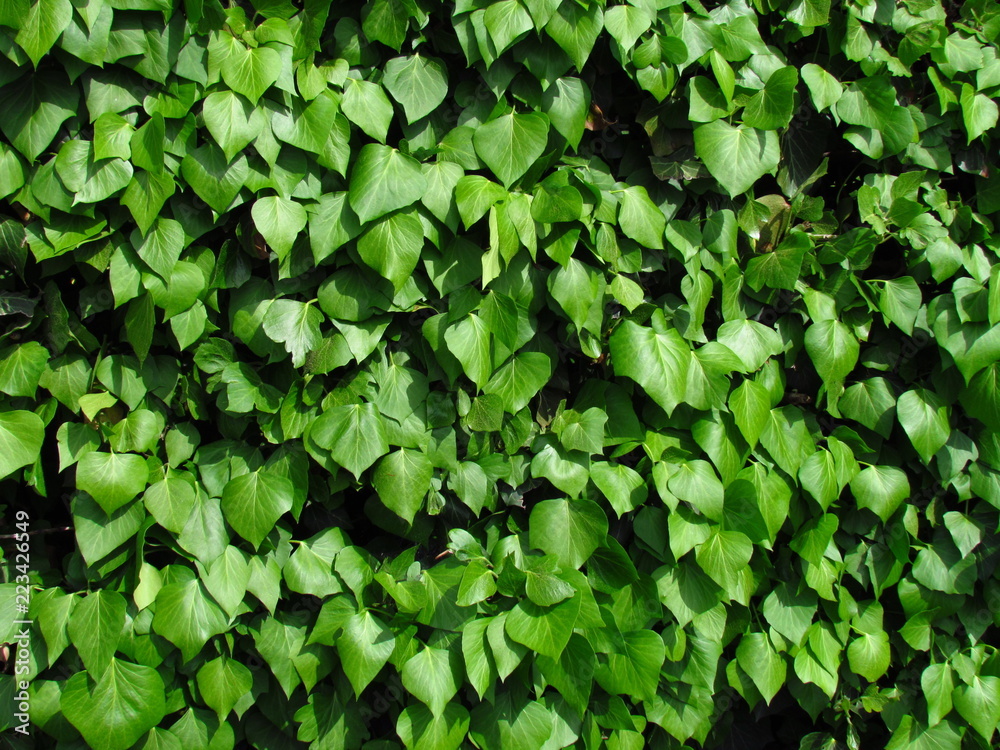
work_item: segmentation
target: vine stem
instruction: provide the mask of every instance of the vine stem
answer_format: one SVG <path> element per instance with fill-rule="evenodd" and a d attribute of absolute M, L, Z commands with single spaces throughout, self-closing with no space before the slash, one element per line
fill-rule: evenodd
<path fill-rule="evenodd" d="M 67 527 L 57 527 L 53 528 L 32 530 L 25 532 L 21 532 L 17 534 L 0 535 L 0 540 L 9 539 L 15 539 L 23 534 L 30 535 L 34 535 L 50 533 L 73 531 L 73 527 Z"/>

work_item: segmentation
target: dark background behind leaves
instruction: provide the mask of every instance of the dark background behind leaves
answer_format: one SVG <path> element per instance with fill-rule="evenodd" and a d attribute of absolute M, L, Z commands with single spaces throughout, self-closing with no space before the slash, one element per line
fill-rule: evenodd
<path fill-rule="evenodd" d="M 1000 506 L 1000 290 L 996 220 L 1000 9 L 992 2 L 782 0 L 595 3 L 573 0 L 331 1 L 7 0 L 0 7 L 0 470 L 5 535 L 0 644 L 14 639 L 18 584 L 31 583 L 31 641 L 21 650 L 30 683 L 31 737 L 13 732 L 16 648 L 8 650 L 0 685 L 4 742 L 15 747 L 106 748 L 678 748 L 991 748 L 1000 716 L 998 513 Z M 15 555 L 28 529 L 30 564 Z"/>

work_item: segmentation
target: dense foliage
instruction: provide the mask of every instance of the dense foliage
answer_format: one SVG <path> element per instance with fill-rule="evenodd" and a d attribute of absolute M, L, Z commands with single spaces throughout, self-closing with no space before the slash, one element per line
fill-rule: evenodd
<path fill-rule="evenodd" d="M 997 171 L 1000 9 L 993 0 L 776 0 L 591 2 L 587 0 L 372 0 L 364 4 L 308 0 L 4 0 L 0 15 L 0 467 L 4 555 L 0 729 L 15 747 L 172 748 L 681 748 L 753 736 L 754 747 L 950 749 L 992 747 L 1000 717 L 998 531 L 1000 492 L 1000 175 Z M 26 681 L 31 725 L 11 714 Z"/>

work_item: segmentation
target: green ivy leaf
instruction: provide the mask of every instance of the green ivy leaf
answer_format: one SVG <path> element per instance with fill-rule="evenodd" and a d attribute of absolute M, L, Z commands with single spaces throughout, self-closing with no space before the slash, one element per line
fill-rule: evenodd
<path fill-rule="evenodd" d="M 956 710 L 987 742 L 991 742 L 997 726 L 1000 721 L 1000 677 L 974 675 L 970 684 L 958 684 L 953 693 L 953 703 Z"/>
<path fill-rule="evenodd" d="M 395 638 L 390 628 L 370 613 L 366 611 L 349 617 L 344 623 L 342 633 L 338 639 L 338 650 L 344 670 L 354 690 L 356 697 L 360 697 L 362 692 L 378 674 L 393 653 Z"/>
<path fill-rule="evenodd" d="M 508 113 L 479 126 L 473 137 L 476 153 L 507 188 L 526 173 L 531 166 L 541 157 L 547 144 L 549 124 L 546 116 L 539 113 L 524 114 Z"/>
<path fill-rule="evenodd" d="M 225 719 L 240 700 L 252 689 L 252 674 L 248 668 L 236 661 L 223 655 L 204 664 L 198 671 L 196 679 L 199 692 L 207 705 L 214 710 L 221 720 Z"/>
<path fill-rule="evenodd" d="M 199 197 L 218 213 L 224 213 L 234 201 L 249 177 L 249 167 L 246 157 L 240 154 L 234 159 L 228 159 L 220 148 L 212 144 L 206 144 L 197 149 L 189 151 L 181 163 L 181 175 Z"/>
<path fill-rule="evenodd" d="M 311 438 L 320 446 L 330 451 L 334 460 L 349 471 L 357 478 L 380 457 L 389 452 L 382 417 L 373 404 L 355 404 L 336 407 L 324 412 L 310 427 Z"/>
<path fill-rule="evenodd" d="M 420 704 L 407 706 L 399 715 L 396 725 L 396 731 L 406 747 L 412 750 L 458 750 L 466 738 L 469 728 L 470 718 L 468 710 L 462 706 L 454 703 L 449 703 L 439 715 L 434 714 L 425 706 Z"/>
<path fill-rule="evenodd" d="M 19 19 L 18 30 L 15 41 L 27 54 L 36 68 L 41 60 L 50 50 L 65 29 L 70 25 L 73 15 L 73 7 L 69 0 L 36 0 L 31 4 L 25 17 Z"/>
<path fill-rule="evenodd" d="M 381 459 L 373 475 L 373 484 L 383 504 L 408 523 L 412 524 L 417 513 L 422 508 L 425 497 L 430 489 L 433 472 L 433 464 L 429 457 L 423 452 L 401 448 L 387 455 Z"/>
<path fill-rule="evenodd" d="M 281 299 L 272 301 L 263 319 L 263 328 L 268 337 L 274 341 L 283 344 L 285 348 L 292 356 L 293 367 L 300 367 L 304 365 L 308 354 L 319 347 L 321 342 L 320 325 L 325 319 L 321 311 L 311 304 L 292 300 Z"/>
<path fill-rule="evenodd" d="M 870 681 L 875 682 L 886 673 L 890 665 L 891 658 L 888 634 L 883 631 L 878 633 L 863 633 L 852 640 L 847 649 L 848 661 L 852 671 Z"/>
<path fill-rule="evenodd" d="M 266 47 L 247 48 L 239 43 L 229 44 L 229 54 L 223 59 L 220 69 L 223 80 L 234 91 L 246 97 L 252 105 L 256 106 L 262 95 L 274 84 L 278 81 L 282 66 L 281 58 L 276 50 Z"/>
<path fill-rule="evenodd" d="M 456 694 L 463 676 L 459 660 L 454 652 L 446 649 L 426 647 L 410 658 L 402 665 L 401 674 L 403 685 L 414 697 L 426 704 L 434 716 L 441 716 L 452 697 Z"/>
<path fill-rule="evenodd" d="M 293 485 L 291 479 L 262 469 L 232 478 L 226 485 L 222 493 L 221 507 L 227 521 L 239 535 L 251 543 L 256 550 L 273 528 L 277 520 L 293 506 Z"/>
<path fill-rule="evenodd" d="M 384 143 L 393 117 L 393 109 L 381 86 L 375 83 L 348 77 L 340 107 L 349 120 L 360 127 L 365 133 L 379 142 Z"/>
<path fill-rule="evenodd" d="M 149 730 L 160 722 L 166 713 L 165 687 L 162 679 L 156 670 L 149 666 L 134 664 L 115 658 L 101 676 L 92 684 L 92 677 L 86 672 L 75 673 L 63 687 L 59 706 L 64 716 L 83 736 L 89 745 L 114 750 L 126 750 L 134 744 Z"/>
<path fill-rule="evenodd" d="M 0 391 L 12 396 L 34 397 L 40 378 L 46 367 L 49 357 L 47 350 L 38 342 L 31 341 L 0 350 Z"/>
<path fill-rule="evenodd" d="M 529 520 L 530 540 L 531 545 L 557 557 L 565 565 L 577 570 L 603 542 L 607 534 L 608 522 L 603 510 L 594 502 L 586 500 L 544 500 L 533 507 Z"/>
<path fill-rule="evenodd" d="M 387 146 L 368 144 L 362 148 L 351 172 L 349 192 L 349 203 L 363 224 L 415 203 L 425 191 L 427 183 L 419 164 L 415 159 Z"/>
<path fill-rule="evenodd" d="M 581 596 L 576 596 L 550 607 L 543 607 L 526 600 L 519 601 L 507 615 L 505 626 L 507 635 L 514 641 L 550 658 L 558 660 L 570 639 L 581 608 Z"/>
<path fill-rule="evenodd" d="M 64 122 L 78 111 L 79 94 L 77 87 L 67 86 L 63 77 L 52 70 L 25 76 L 19 84 L 5 86 L 0 102 L 4 116 L 0 122 L 0 129 L 17 150 L 32 164 L 49 147 Z"/>
<path fill-rule="evenodd" d="M 357 243 L 358 254 L 367 265 L 391 282 L 397 291 L 402 288 L 411 275 L 419 260 L 424 241 L 423 227 L 418 219 L 410 213 L 398 212 L 380 219 L 363 232 Z"/>
<path fill-rule="evenodd" d="M 739 599 L 740 573 L 748 564 L 753 554 L 752 542 L 745 534 L 735 531 L 723 531 L 717 528 L 712 530 L 708 538 L 696 548 L 696 558 L 699 565 L 731 598 Z"/>
<path fill-rule="evenodd" d="M 806 349 L 818 373 L 828 387 L 841 383 L 854 368 L 859 356 L 860 346 L 853 333 L 847 325 L 837 320 L 824 320 L 813 324 L 806 330 L 804 341 Z"/>
<path fill-rule="evenodd" d="M 483 22 L 498 56 L 502 54 L 524 35 L 534 29 L 534 24 L 529 13 L 518 0 L 501 0 L 492 3 L 487 7 L 483 18 Z"/>
<path fill-rule="evenodd" d="M 260 135 L 263 124 L 253 107 L 245 98 L 232 91 L 219 91 L 208 95 L 202 102 L 202 112 L 206 127 L 215 141 L 222 149 L 226 160 L 231 162 L 235 156 Z"/>
<path fill-rule="evenodd" d="M 747 673 L 768 704 L 786 683 L 787 663 L 774 648 L 767 634 L 758 632 L 743 634 L 736 651 L 736 658 L 740 668 Z"/>
<path fill-rule="evenodd" d="M 858 507 L 871 509 L 884 522 L 888 521 L 898 507 L 910 495 L 910 485 L 906 475 L 901 469 L 891 466 L 869 466 L 858 474 L 850 484 L 851 490 L 858 502 Z"/>
<path fill-rule="evenodd" d="M 744 125 L 734 127 L 720 120 L 698 126 L 694 131 L 694 136 L 696 152 L 708 169 L 730 196 L 734 197 L 749 190 L 757 180 L 777 169 L 780 154 L 777 134 L 771 130 L 763 131 Z"/>
<path fill-rule="evenodd" d="M 628 377 L 638 383 L 669 415 L 685 397 L 688 366 L 691 355 L 689 347 L 675 328 L 659 330 L 643 327 L 626 320 L 616 329 L 609 342 L 615 373 Z"/>
<path fill-rule="evenodd" d="M 929 463 L 935 454 L 946 444 L 951 431 L 948 407 L 934 392 L 924 389 L 915 389 L 900 395 L 896 405 L 896 412 L 899 421 L 924 463 Z"/>
<path fill-rule="evenodd" d="M 77 488 L 90 494 L 105 512 L 109 515 L 127 504 L 146 488 L 149 472 L 143 457 L 129 453 L 91 452 L 83 456 L 77 464 L 76 481 Z"/>
<path fill-rule="evenodd" d="M 752 128 L 768 131 L 787 127 L 793 116 L 795 88 L 798 82 L 798 72 L 793 66 L 786 66 L 777 69 L 768 76 L 764 88 L 753 95 L 746 105 L 743 117 L 744 124 Z"/>
<path fill-rule="evenodd" d="M 126 621 L 126 601 L 120 594 L 110 591 L 95 591 L 84 597 L 74 608 L 67 625 L 67 634 L 74 644 L 87 670 L 93 678 L 99 679 L 112 662 Z"/>
<path fill-rule="evenodd" d="M 193 577 L 186 581 L 167 584 L 156 595 L 153 625 L 156 632 L 179 648 L 185 662 L 193 660 L 211 637 L 226 632 L 229 622 L 222 609 L 207 593 L 203 584 Z"/>
<path fill-rule="evenodd" d="M 386 63 L 383 84 L 395 100 L 402 105 L 408 122 L 412 124 L 435 111 L 444 100 L 448 92 L 448 76 L 444 65 L 441 60 L 416 54 L 410 56 L 393 58 Z"/>

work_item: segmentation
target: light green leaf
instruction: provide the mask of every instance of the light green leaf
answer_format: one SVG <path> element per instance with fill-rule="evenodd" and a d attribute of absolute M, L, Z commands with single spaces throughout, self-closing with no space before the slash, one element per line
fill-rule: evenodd
<path fill-rule="evenodd" d="M 634 45 L 637 39 L 650 28 L 653 18 L 647 6 L 617 5 L 608 9 L 604 15 L 604 25 L 607 30 L 623 49 L 630 50 Z"/>
<path fill-rule="evenodd" d="M 960 715 L 989 743 L 991 742 L 997 725 L 1000 721 L 1000 677 L 974 675 L 970 684 L 960 683 L 953 692 L 953 705 Z"/>
<path fill-rule="evenodd" d="M 392 282 L 397 291 L 401 289 L 412 274 L 419 260 L 424 241 L 423 227 L 418 219 L 409 213 L 399 212 L 382 218 L 372 225 L 362 234 L 357 243 L 358 253 L 366 264 L 385 278 Z"/>
<path fill-rule="evenodd" d="M 547 144 L 549 124 L 546 116 L 540 113 L 520 114 L 510 113 L 496 118 L 478 127 L 473 137 L 476 153 L 507 188 L 527 172 L 530 167 L 543 153 Z"/>
<path fill-rule="evenodd" d="M 221 507 L 227 521 L 238 534 L 257 548 L 274 527 L 278 519 L 292 508 L 294 486 L 290 479 L 264 469 L 258 470 L 232 478 L 224 487 L 221 499 Z"/>
<path fill-rule="evenodd" d="M 114 158 L 129 159 L 131 155 L 130 140 L 134 129 L 130 123 L 116 113 L 107 112 L 98 117 L 94 124 L 94 159 L 99 160 Z"/>
<path fill-rule="evenodd" d="M 457 691 L 463 677 L 460 660 L 454 651 L 438 648 L 426 647 L 404 663 L 401 670 L 401 676 L 404 687 L 415 697 L 427 705 L 435 716 L 442 716 L 446 706 Z"/>
<path fill-rule="evenodd" d="M 504 52 L 526 33 L 534 29 L 534 24 L 528 12 L 518 0 L 502 0 L 492 3 L 486 8 L 483 21 L 498 56 Z"/>
<path fill-rule="evenodd" d="M 646 248 L 663 249 L 663 239 L 666 222 L 665 216 L 649 197 L 644 187 L 632 186 L 619 193 L 620 206 L 619 215 L 619 224 L 623 232 Z"/>
<path fill-rule="evenodd" d="M 635 701 L 652 699 L 656 694 L 660 678 L 660 669 L 665 659 L 665 649 L 663 640 L 658 633 L 645 630 L 622 633 L 621 640 L 614 641 L 614 650 L 607 655 L 607 662 L 597 666 L 594 675 L 595 680 L 607 693 L 625 695 Z"/>
<path fill-rule="evenodd" d="M 76 481 L 77 488 L 90 494 L 105 512 L 109 515 L 132 500 L 146 487 L 149 471 L 143 458 L 134 454 L 120 453 L 93 452 L 84 455 L 77 464 Z"/>
<path fill-rule="evenodd" d="M 444 64 L 436 58 L 428 58 L 418 54 L 406 57 L 397 57 L 385 63 L 385 73 L 383 84 L 395 100 L 403 106 L 407 121 L 411 124 L 433 112 L 444 100 L 448 92 L 448 80 Z"/>
<path fill-rule="evenodd" d="M 263 93 L 278 81 L 282 67 L 282 62 L 278 52 L 268 47 L 246 48 L 240 42 L 229 45 L 229 53 L 222 62 L 220 70 L 223 80 L 234 91 L 246 97 L 255 107 Z"/>
<path fill-rule="evenodd" d="M 960 101 L 964 123 L 967 134 L 967 142 L 970 143 L 981 135 L 995 127 L 1000 117 L 1000 110 L 995 100 L 985 94 L 976 92 L 975 88 L 964 82 Z"/>
<path fill-rule="evenodd" d="M 73 7 L 69 0 L 35 0 L 27 11 L 26 16 L 19 19 L 19 30 L 14 40 L 27 54 L 36 68 L 44 55 L 49 51 L 73 19 Z"/>
<path fill-rule="evenodd" d="M 843 87 L 835 77 L 819 66 L 813 63 L 808 63 L 802 67 L 802 77 L 808 88 L 815 108 L 820 112 L 836 104 L 843 92 Z"/>
<path fill-rule="evenodd" d="M 507 191 L 496 183 L 480 175 L 465 175 L 456 183 L 455 196 L 457 207 L 466 229 L 470 227 L 487 213 L 492 205 L 508 196 Z"/>
<path fill-rule="evenodd" d="M 206 127 L 218 145 L 222 147 L 226 160 L 230 161 L 260 134 L 263 123 L 250 103 L 238 94 L 231 91 L 219 91 L 208 95 L 202 102 L 202 111 Z"/>
<path fill-rule="evenodd" d="M 185 662 L 194 659 L 210 638 L 227 630 L 229 622 L 223 611 L 207 593 L 202 583 L 194 578 L 187 581 L 167 584 L 156 594 L 155 613 L 152 624 L 155 632 L 178 647 Z"/>
<path fill-rule="evenodd" d="M 578 78 L 570 77 L 560 77 L 543 92 L 541 100 L 541 110 L 548 116 L 553 128 L 566 139 L 570 147 L 574 149 L 578 147 L 586 127 L 587 117 L 590 109 L 591 95 L 590 89 Z"/>
<path fill-rule="evenodd" d="M 608 521 L 601 507 L 589 500 L 543 500 L 532 508 L 529 520 L 530 545 L 558 557 L 563 565 L 576 569 L 582 566 L 594 551 L 603 543 L 608 531 Z"/>
<path fill-rule="evenodd" d="M 889 667 L 891 658 L 888 634 L 881 631 L 876 633 L 863 633 L 854 638 L 849 645 L 847 651 L 848 660 L 851 670 L 873 683 L 885 674 Z"/>
<path fill-rule="evenodd" d="M 904 715 L 886 746 L 886 750 L 959 750 L 962 746 L 962 737 L 964 728 L 949 720 L 945 720 L 932 727 L 927 727 L 909 715 Z"/>
<path fill-rule="evenodd" d="M 423 505 L 424 498 L 430 489 L 433 472 L 433 463 L 427 455 L 420 451 L 400 448 L 382 458 L 373 475 L 373 485 L 382 503 L 408 523 L 412 524 L 417 513 Z"/>
<path fill-rule="evenodd" d="M 767 79 L 764 88 L 753 95 L 747 103 L 744 111 L 743 120 L 745 125 L 763 130 L 773 130 L 787 127 L 791 120 L 795 104 L 794 94 L 798 79 L 798 73 L 793 66 L 785 66 L 774 71 Z"/>
<path fill-rule="evenodd" d="M 240 153 L 234 160 L 227 159 L 221 148 L 209 143 L 188 152 L 181 163 L 181 175 L 199 197 L 218 213 L 224 213 L 234 201 L 244 185 L 249 174 L 249 167 L 246 157 Z"/>
<path fill-rule="evenodd" d="M 615 374 L 632 378 L 669 415 L 684 398 L 689 361 L 691 356 L 690 348 L 673 326 L 656 332 L 653 328 L 642 327 L 627 319 L 615 330 L 610 339 L 610 348 Z"/>
<path fill-rule="evenodd" d="M 870 466 L 860 472 L 849 484 L 860 508 L 869 508 L 885 523 L 899 506 L 910 494 L 910 486 L 906 473 L 896 466 Z"/>
<path fill-rule="evenodd" d="M 734 127 L 720 120 L 698 126 L 694 131 L 696 153 L 730 196 L 734 197 L 749 190 L 757 180 L 766 174 L 773 173 L 777 170 L 780 153 L 778 135 L 773 131 L 762 131 L 743 125 Z"/>
<path fill-rule="evenodd" d="M 439 715 L 435 715 L 426 706 L 418 704 L 408 706 L 400 712 L 396 725 L 396 731 L 408 750 L 459 750 L 468 735 L 470 719 L 468 710 L 461 705 L 449 703 Z"/>
<path fill-rule="evenodd" d="M 76 114 L 78 110 L 79 93 L 77 87 L 67 86 L 63 75 L 53 70 L 24 76 L 20 84 L 8 84 L 3 87 L 3 93 L 0 97 L 0 110 L 5 114 L 0 120 L 0 128 L 14 147 L 32 163 L 49 147 L 64 121 Z"/>
<path fill-rule="evenodd" d="M 590 477 L 594 483 L 608 501 L 619 517 L 639 507 L 647 497 L 648 489 L 642 476 L 632 468 L 621 464 L 612 464 L 604 461 L 594 463 L 591 468 Z"/>
<path fill-rule="evenodd" d="M 520 601 L 508 612 L 505 624 L 507 635 L 514 641 L 550 658 L 558 660 L 570 639 L 581 608 L 582 598 L 579 594 L 552 607 L 543 607 L 524 599 Z"/>
<path fill-rule="evenodd" d="M 838 320 L 825 320 L 812 324 L 805 332 L 804 341 L 806 349 L 818 373 L 828 387 L 841 383 L 854 368 L 859 356 L 860 346 L 849 326 Z"/>
<path fill-rule="evenodd" d="M 76 605 L 68 622 L 67 633 L 78 652 L 86 669 L 92 677 L 99 678 L 111 663 L 126 621 L 126 601 L 119 593 L 111 591 L 96 591 L 88 594 Z"/>
<path fill-rule="evenodd" d="M 326 411 L 317 418 L 310 427 L 311 438 L 320 446 L 330 451 L 334 460 L 349 471 L 357 478 L 381 456 L 389 452 L 382 418 L 375 406 L 371 404 L 353 404 L 336 407 Z"/>
<path fill-rule="evenodd" d="M 350 205 L 363 224 L 399 209 L 408 206 L 420 199 L 427 187 L 420 165 L 415 159 L 392 148 L 375 144 L 366 144 L 360 151 L 351 173 L 349 192 Z"/>
<path fill-rule="evenodd" d="M 182 479 L 169 476 L 164 479 L 149 486 L 143 496 L 143 501 L 146 507 L 157 523 L 175 534 L 181 534 L 194 508 L 196 492 L 191 483 Z"/>
<path fill-rule="evenodd" d="M 724 488 L 711 465 L 707 461 L 697 460 L 686 461 L 676 466 L 668 481 L 667 488 L 679 499 L 689 503 L 700 513 L 709 519 L 722 522 Z"/>
<path fill-rule="evenodd" d="M 59 705 L 64 716 L 83 736 L 89 746 L 113 750 L 127 750 L 149 730 L 160 722 L 166 713 L 165 686 L 158 672 L 152 667 L 134 664 L 115 658 L 107 669 L 95 682 L 87 672 L 78 672 L 68 680 L 63 688 Z"/>
<path fill-rule="evenodd" d="M 897 417 L 899 421 L 924 463 L 930 463 L 935 453 L 945 445 L 951 432 L 948 407 L 936 394 L 928 390 L 920 388 L 903 393 L 897 401 L 896 408 Z"/>
<path fill-rule="evenodd" d="M 308 354 L 319 347 L 321 342 L 320 325 L 325 319 L 321 311 L 314 304 L 284 299 L 271 301 L 263 320 L 263 328 L 268 337 L 275 342 L 283 343 L 285 348 L 292 356 L 293 367 L 300 367 L 304 365 Z"/>
<path fill-rule="evenodd" d="M 501 398 L 505 411 L 514 414 L 524 408 L 549 380 L 553 370 L 553 363 L 550 356 L 541 352 L 524 352 L 514 356 L 498 369 L 483 387 L 484 393 L 497 395 Z"/>
<path fill-rule="evenodd" d="M 943 718 L 950 713 L 953 707 L 952 695 L 954 687 L 952 670 L 947 663 L 937 663 L 926 666 L 921 676 L 921 688 L 928 705 L 928 725 L 932 727 L 940 723 Z"/>
<path fill-rule="evenodd" d="M 729 399 L 729 406 L 737 426 L 751 449 L 755 447 L 763 430 L 768 422 L 771 407 L 770 396 L 765 386 L 753 380 L 745 380 L 740 386 L 734 389 Z"/>
<path fill-rule="evenodd" d="M 393 115 L 393 108 L 380 85 L 355 78 L 348 78 L 346 82 L 341 107 L 343 114 L 372 138 L 384 144 Z"/>
<path fill-rule="evenodd" d="M 882 287 L 879 297 L 879 306 L 885 318 L 895 324 L 908 335 L 913 335 L 913 327 L 920 309 L 922 301 L 922 293 L 914 279 L 908 276 L 882 282 Z"/>
<path fill-rule="evenodd" d="M 348 195 L 345 191 L 322 195 L 318 203 L 309 208 L 309 234 L 313 257 L 317 265 L 359 234 L 361 230 L 360 221 L 348 203 Z M 324 306 L 322 291 L 325 285 L 321 289 L 320 303 L 324 310 L 333 317 L 343 317 L 334 314 Z M 361 320 L 368 316 L 367 311 L 365 315 L 354 318 L 344 318 L 350 320 Z"/>
<path fill-rule="evenodd" d="M 489 379 L 493 371 L 490 334 L 485 322 L 477 314 L 469 314 L 459 321 L 449 326 L 445 331 L 444 338 L 448 349 L 462 365 L 463 371 L 481 389 Z"/>
<path fill-rule="evenodd" d="M 176 190 L 176 186 L 171 176 L 167 174 L 161 175 L 152 174 L 143 170 L 136 170 L 130 182 L 123 193 L 121 199 L 121 203 L 128 208 L 141 233 L 147 234 L 154 221 L 159 217 L 161 210 L 167 199 L 171 197 Z"/>
<path fill-rule="evenodd" d="M 206 705 L 213 709 L 221 720 L 225 719 L 236 704 L 251 690 L 253 680 L 251 671 L 238 661 L 223 655 L 204 664 L 198 671 L 196 679 L 199 692 Z"/>
<path fill-rule="evenodd" d="M 583 71 L 586 62 L 603 27 L 603 15 L 602 6 L 593 3 L 585 8 L 574 2 L 562 2 L 546 24 L 545 31 L 566 53 L 576 66 L 578 71 Z"/>
<path fill-rule="evenodd" d="M 235 617 L 241 606 L 246 593 L 251 573 L 246 552 L 228 544 L 223 552 L 207 566 L 207 575 L 202 576 L 202 580 L 207 590 L 231 618 Z"/>
<path fill-rule="evenodd" d="M 696 548 L 696 559 L 700 567 L 732 598 L 736 598 L 740 587 L 741 571 L 748 565 L 753 553 L 752 541 L 744 533 L 733 531 L 723 531 L 718 528 L 714 528 L 707 539 Z"/>
<path fill-rule="evenodd" d="M 736 651 L 736 660 L 742 670 L 747 673 L 768 704 L 786 683 L 787 665 L 784 659 L 777 653 L 766 633 L 752 632 L 743 635 Z"/>
<path fill-rule="evenodd" d="M 34 398 L 39 381 L 49 359 L 49 352 L 38 342 L 30 341 L 23 344 L 8 347 L 0 351 L 0 390 L 11 396 L 20 396 Z"/>
<path fill-rule="evenodd" d="M 895 419 L 896 398 L 887 380 L 883 378 L 871 378 L 861 381 L 847 388 L 839 401 L 838 406 L 843 415 L 858 422 L 886 438 L 890 435 Z"/>
<path fill-rule="evenodd" d="M 360 697 L 362 692 L 381 670 L 393 652 L 395 644 L 395 638 L 390 628 L 370 612 L 366 611 L 349 617 L 343 625 L 343 632 L 336 642 L 344 671 L 354 689 L 356 697 Z"/>
<path fill-rule="evenodd" d="M 284 260 L 289 254 L 296 239 L 305 227 L 308 219 L 305 208 L 295 201 L 277 196 L 269 196 L 257 200 L 252 207 L 251 212 L 255 226 L 267 243 L 277 254 L 280 260 Z"/>
<path fill-rule="evenodd" d="M 761 368 L 768 358 L 781 352 L 783 344 L 780 334 L 775 330 L 756 321 L 743 319 L 725 322 L 718 330 L 717 341 L 732 350 L 742 361 L 747 371 L 752 372 Z"/>
<path fill-rule="evenodd" d="M 131 163 L 119 158 L 96 159 L 92 142 L 87 141 L 71 140 L 63 144 L 56 159 L 55 169 L 66 188 L 76 194 L 73 203 L 98 203 L 125 188 L 133 177 L 133 168 Z"/>

